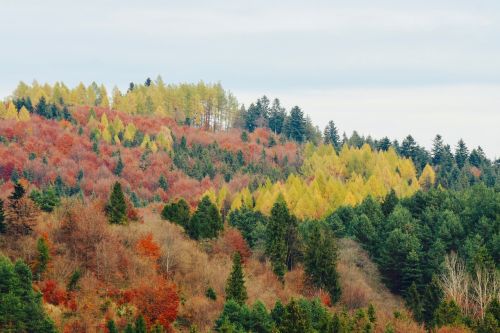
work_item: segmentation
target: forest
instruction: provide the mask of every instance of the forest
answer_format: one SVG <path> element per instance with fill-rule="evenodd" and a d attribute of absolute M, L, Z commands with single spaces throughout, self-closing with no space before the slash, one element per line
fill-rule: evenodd
<path fill-rule="evenodd" d="M 219 83 L 167 84 L 160 77 L 130 84 L 125 92 L 92 82 L 71 88 L 59 81 L 54 84 L 21 83 L 0 105 L 0 332 L 104 332 L 108 333 L 215 332 L 296 333 L 393 332 L 466 332 L 495 333 L 500 331 L 500 159 L 488 159 L 481 147 L 468 147 L 463 140 L 450 144 L 437 134 L 429 151 L 409 135 L 401 141 L 339 132 L 334 119 L 320 130 L 298 105 L 287 110 L 278 98 L 263 96 L 249 105 L 243 105 Z"/>

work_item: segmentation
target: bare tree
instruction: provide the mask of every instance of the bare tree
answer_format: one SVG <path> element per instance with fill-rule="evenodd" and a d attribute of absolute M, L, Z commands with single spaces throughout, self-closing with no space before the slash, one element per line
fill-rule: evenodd
<path fill-rule="evenodd" d="M 471 280 L 471 297 L 474 304 L 476 317 L 477 316 L 484 319 L 484 316 L 486 308 L 494 298 L 499 298 L 500 277 L 498 273 L 494 270 L 483 267 L 477 266 Z"/>
<path fill-rule="evenodd" d="M 458 257 L 456 253 L 453 252 L 445 257 L 443 273 L 440 278 L 441 286 L 446 296 L 450 299 L 454 300 L 456 304 L 462 308 L 465 313 L 469 315 L 469 277 L 466 268 L 465 263 Z"/>

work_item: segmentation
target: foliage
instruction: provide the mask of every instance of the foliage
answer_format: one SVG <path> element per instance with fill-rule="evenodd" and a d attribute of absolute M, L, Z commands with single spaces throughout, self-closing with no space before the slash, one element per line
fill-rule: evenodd
<path fill-rule="evenodd" d="M 225 290 L 226 294 L 226 300 L 233 300 L 241 305 L 244 304 L 248 297 L 245 285 L 245 281 L 244 276 L 242 265 L 241 256 L 239 252 L 235 252 L 233 256 L 233 266 L 232 271 L 227 281 Z"/>
<path fill-rule="evenodd" d="M 126 206 L 125 197 L 122 190 L 120 182 L 115 182 L 113 186 L 111 194 L 108 203 L 106 207 L 106 212 L 108 216 L 109 222 L 113 224 L 122 224 L 126 222 L 126 211 L 127 207 Z"/>
<path fill-rule="evenodd" d="M 195 213 L 194 213 L 186 227 L 186 231 L 189 236 L 194 239 L 212 238 L 216 238 L 218 236 L 219 232 L 223 230 L 223 223 L 219 212 L 217 208 L 210 200 L 207 195 L 201 200 Z"/>

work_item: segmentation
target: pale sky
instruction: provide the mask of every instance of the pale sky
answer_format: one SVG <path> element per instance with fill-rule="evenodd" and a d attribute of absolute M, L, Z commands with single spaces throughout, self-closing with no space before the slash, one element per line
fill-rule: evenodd
<path fill-rule="evenodd" d="M 166 82 L 220 82 L 246 104 L 260 96 L 277 97 L 288 107 L 298 104 L 322 129 L 328 120 L 334 120 L 340 130 L 349 133 L 355 130 L 364 135 L 401 139 L 411 133 L 419 143 L 429 147 L 434 136 L 439 132 L 452 147 L 461 136 L 471 148 L 480 144 L 490 158 L 500 157 L 500 0 L 382 1 L 372 0 L 318 1 L 253 1 L 219 0 L 204 1 L 106 0 L 67 1 L 0 0 L 0 97 L 8 96 L 20 80 L 46 82 L 62 81 L 72 86 L 81 81 L 87 84 L 93 81 L 125 88 L 130 81 L 138 82 L 161 75 Z"/>

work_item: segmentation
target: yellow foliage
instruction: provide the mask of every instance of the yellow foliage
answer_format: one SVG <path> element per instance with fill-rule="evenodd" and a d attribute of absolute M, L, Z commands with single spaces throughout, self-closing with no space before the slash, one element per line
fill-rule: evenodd
<path fill-rule="evenodd" d="M 434 186 L 436 177 L 434 169 L 428 164 L 424 167 L 424 168 L 420 177 L 418 181 L 421 187 L 427 190 Z"/>
<path fill-rule="evenodd" d="M 18 116 L 19 121 L 28 121 L 30 120 L 30 116 L 29 111 L 24 107 L 26 106 L 22 106 L 21 110 L 19 111 Z"/>

